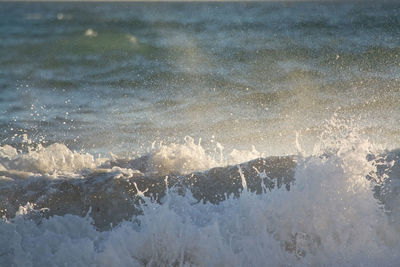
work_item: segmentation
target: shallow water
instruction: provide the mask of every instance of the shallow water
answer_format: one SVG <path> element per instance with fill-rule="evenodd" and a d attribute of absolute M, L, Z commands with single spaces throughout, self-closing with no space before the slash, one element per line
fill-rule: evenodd
<path fill-rule="evenodd" d="M 0 225 L 0 265 L 33 266 L 53 265 L 212 266 L 310 265 L 347 266 L 393 266 L 399 264 L 400 227 L 400 6 L 397 2 L 271 3 L 0 3 L 0 214 L 3 218 Z"/>

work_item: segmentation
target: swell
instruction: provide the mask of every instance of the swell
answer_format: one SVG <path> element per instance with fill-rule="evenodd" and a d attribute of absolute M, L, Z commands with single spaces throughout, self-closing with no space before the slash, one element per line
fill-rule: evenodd
<path fill-rule="evenodd" d="M 242 180 L 238 166 L 218 167 L 202 172 L 195 172 L 185 175 L 160 173 L 143 175 L 149 169 L 148 158 L 144 157 L 130 161 L 122 160 L 107 162 L 108 168 L 100 168 L 76 178 L 61 176 L 56 179 L 50 179 L 44 175 L 27 177 L 26 173 L 21 171 L 0 171 L 0 176 L 4 176 L 0 183 L 0 216 L 13 217 L 20 207 L 28 203 L 33 203 L 37 209 L 45 209 L 44 216 L 49 216 L 71 214 L 83 216 L 91 209 L 95 225 L 101 229 L 107 228 L 140 213 L 141 198 L 138 194 L 138 189 L 144 191 L 144 195 L 158 202 L 165 196 L 166 190 L 172 188 L 180 194 L 184 194 L 189 190 L 197 201 L 208 202 L 216 204 L 233 196 L 238 197 L 243 189 Z M 259 158 L 240 165 L 243 174 L 246 178 L 248 190 L 261 194 L 263 180 L 259 178 L 259 173 L 265 173 L 269 178 L 264 181 L 266 188 L 271 190 L 275 187 L 285 186 L 289 190 L 293 178 L 296 162 L 294 156 Z M 3 178 L 8 177 L 12 179 Z"/>
<path fill-rule="evenodd" d="M 79 172 L 74 176 L 63 174 L 54 179 L 50 174 L 36 174 L 15 170 L 0 170 L 0 217 L 13 218 L 20 207 L 32 202 L 37 210 L 42 210 L 43 216 L 48 217 L 69 214 L 84 216 L 89 212 L 97 228 L 105 230 L 142 213 L 143 196 L 159 203 L 165 196 L 167 191 L 173 191 L 184 196 L 189 191 L 197 202 L 217 204 L 232 197 L 239 197 L 244 189 L 242 177 L 246 178 L 246 189 L 257 194 L 266 193 L 277 188 L 285 187 L 288 192 L 295 183 L 294 179 L 297 163 L 297 156 L 279 156 L 255 159 L 238 165 L 212 168 L 204 171 L 196 171 L 185 174 L 161 168 L 148 155 L 133 160 L 125 159 L 116 159 L 105 162 L 96 169 Z M 392 199 L 396 197 L 397 185 L 400 178 L 400 149 L 388 152 L 384 157 L 392 164 L 388 173 L 386 163 L 379 165 L 376 175 L 380 178 L 387 174 L 390 178 L 383 184 L 374 187 L 375 197 L 389 209 L 395 209 Z M 370 155 L 370 160 L 381 158 Z M 371 175 L 367 175 L 365 179 L 369 179 Z"/>

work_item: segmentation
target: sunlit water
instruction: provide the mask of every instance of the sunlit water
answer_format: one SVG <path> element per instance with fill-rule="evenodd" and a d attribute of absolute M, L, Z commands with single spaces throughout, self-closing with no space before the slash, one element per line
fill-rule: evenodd
<path fill-rule="evenodd" d="M 285 266 L 294 265 L 321 266 L 397 266 L 400 262 L 400 26 L 400 4 L 395 2 L 287 3 L 0 3 L 0 216 L 0 266 L 89 266 Z"/>

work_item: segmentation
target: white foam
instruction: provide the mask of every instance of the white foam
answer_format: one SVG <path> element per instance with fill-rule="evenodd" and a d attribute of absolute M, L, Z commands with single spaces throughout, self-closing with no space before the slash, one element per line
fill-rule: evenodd
<path fill-rule="evenodd" d="M 177 144 L 173 143 L 169 144 L 159 144 L 157 147 L 153 144 L 153 150 L 150 154 L 150 162 L 153 167 L 153 171 L 166 174 L 169 173 L 178 173 L 185 174 L 197 171 L 204 171 L 216 167 L 220 167 L 229 165 L 233 165 L 251 160 L 257 158 L 264 156 L 256 150 L 254 145 L 251 150 L 237 150 L 235 149 L 226 156 L 223 153 L 223 146 L 216 142 L 214 153 L 207 152 L 201 144 L 201 139 L 196 143 L 192 137 L 188 136 L 184 138 L 184 144 Z"/>
<path fill-rule="evenodd" d="M 4 171 L 13 171 L 26 172 L 38 174 L 47 174 L 51 175 L 64 174 L 74 174 L 85 169 L 94 169 L 105 160 L 103 159 L 96 159 L 91 155 L 87 153 L 82 154 L 75 151 L 72 151 L 62 144 L 58 143 L 55 143 L 47 147 L 38 146 L 35 150 L 30 150 L 25 153 L 18 153 L 16 149 L 7 145 L 0 147 L 0 168 Z"/>
<path fill-rule="evenodd" d="M 97 37 L 98 33 L 92 29 L 90 28 L 86 30 L 84 35 L 88 37 Z"/>
<path fill-rule="evenodd" d="M 369 181 L 365 177 L 376 170 L 376 164 L 366 158 L 376 149 L 371 143 L 358 137 L 357 133 L 350 130 L 339 138 L 330 136 L 317 146 L 313 155 L 299 158 L 295 173 L 295 182 L 289 192 L 282 188 L 259 195 L 244 191 L 239 198 L 231 198 L 217 205 L 198 203 L 188 194 L 182 197 L 170 190 L 161 205 L 144 198 L 143 214 L 105 232 L 96 231 L 91 224 L 90 217 L 80 217 L 68 215 L 43 219 L 39 225 L 28 217 L 32 215 L 31 207 L 22 208 L 15 219 L 0 223 L 0 246 L 0 265 L 33 266 L 53 265 L 138 266 L 144 265 L 155 266 L 179 265 L 184 266 L 286 266 L 290 265 L 309 266 L 396 266 L 400 261 L 399 231 L 389 221 L 382 207 L 374 197 L 372 186 L 382 181 Z M 180 158 L 191 158 L 191 154 L 200 153 L 200 158 L 208 158 L 189 138 L 185 147 L 169 146 L 160 151 L 159 157 L 164 161 L 167 154 L 171 169 L 181 167 Z M 141 193 L 147 188 L 138 188 Z"/>
<path fill-rule="evenodd" d="M 150 162 L 156 172 L 161 173 L 166 173 L 170 172 L 175 173 L 187 173 L 198 170 L 205 170 L 219 165 L 217 161 L 213 159 L 210 155 L 209 156 L 201 145 L 200 141 L 196 144 L 193 138 L 189 137 L 185 137 L 185 144 L 177 144 L 173 143 L 168 145 L 160 144 L 151 154 Z"/>
<path fill-rule="evenodd" d="M 127 39 L 128 39 L 131 44 L 136 45 L 138 44 L 137 36 L 136 38 L 135 36 L 131 34 L 127 34 L 125 35 Z"/>
<path fill-rule="evenodd" d="M 97 169 L 110 159 L 104 158 L 94 158 L 94 156 L 88 153 L 81 153 L 71 150 L 63 144 L 55 143 L 46 147 L 39 145 L 36 147 L 26 141 L 27 152 L 20 152 L 10 145 L 0 146 L 0 171 L 3 171 L 11 177 L 15 177 L 26 178 L 30 176 L 41 175 L 56 177 L 60 175 L 72 177 L 81 176 L 82 171 L 88 170 L 93 171 Z M 223 148 L 218 142 L 214 152 L 207 151 L 202 147 L 200 138 L 196 143 L 192 137 L 184 137 L 184 143 L 180 144 L 175 143 L 154 145 L 149 155 L 143 159 L 150 167 L 147 171 L 154 174 L 163 175 L 167 175 L 172 173 L 179 174 L 185 174 L 197 171 L 204 171 L 212 168 L 238 164 L 262 156 L 253 146 L 251 150 L 234 150 L 225 157 L 223 153 Z M 123 176 L 130 177 L 142 175 L 138 170 L 132 169 L 122 168 Z M 110 152 L 112 161 L 119 160 L 119 158 Z M 101 171 L 107 172 L 116 171 L 112 169 L 102 169 Z M 121 159 L 123 162 L 130 159 Z"/>

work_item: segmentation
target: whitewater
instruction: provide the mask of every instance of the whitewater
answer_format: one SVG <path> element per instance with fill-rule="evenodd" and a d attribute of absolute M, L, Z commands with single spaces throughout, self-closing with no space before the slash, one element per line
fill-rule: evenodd
<path fill-rule="evenodd" d="M 327 130 L 341 129 L 339 136 L 323 134 L 312 155 L 303 155 L 299 135 L 297 142 L 298 154 L 294 156 L 259 158 L 231 165 L 233 159 L 216 159 L 205 153 L 201 146 L 188 137 L 184 144 L 162 145 L 154 148 L 153 153 L 137 159 L 104 158 L 95 159 L 92 155 L 73 152 L 64 145 L 56 144 L 22 153 L 8 145 L 1 148 L 1 210 L 4 216 L 0 226 L 1 238 L 1 265 L 30 266 L 56 265 L 65 266 L 107 266 L 111 265 L 148 266 L 212 266 L 311 265 L 374 266 L 378 265 L 393 266 L 399 261 L 400 236 L 399 219 L 399 179 L 400 153 L 396 151 L 382 151 L 367 140 L 360 138 L 355 131 L 333 118 L 327 125 Z"/>

